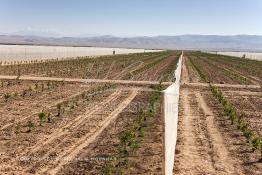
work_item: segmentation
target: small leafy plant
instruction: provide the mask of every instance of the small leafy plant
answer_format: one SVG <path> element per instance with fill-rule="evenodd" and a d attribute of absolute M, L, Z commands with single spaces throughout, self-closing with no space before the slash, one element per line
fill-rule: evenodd
<path fill-rule="evenodd" d="M 28 132 L 31 132 L 34 127 L 34 123 L 32 121 L 28 121 L 27 125 L 28 129 L 27 133 Z"/>
<path fill-rule="evenodd" d="M 4 97 L 5 102 L 7 102 L 10 97 L 11 99 L 11 94 L 10 93 L 6 93 L 5 92 Z"/>
<path fill-rule="evenodd" d="M 40 123 L 40 126 L 42 126 L 42 122 L 43 123 L 46 116 L 47 115 L 43 112 L 40 112 L 38 115 Z"/>

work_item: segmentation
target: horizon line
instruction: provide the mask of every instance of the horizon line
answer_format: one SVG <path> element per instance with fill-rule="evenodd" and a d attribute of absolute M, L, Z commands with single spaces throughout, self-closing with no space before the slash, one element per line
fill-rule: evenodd
<path fill-rule="evenodd" d="M 48 36 L 40 35 L 42 34 L 37 35 L 31 34 L 33 35 L 27 34 L 14 34 L 0 33 L 0 36 L 14 36 L 29 37 L 33 37 L 50 38 L 87 38 L 104 37 L 108 37 L 125 38 L 134 38 L 138 37 L 140 38 L 145 37 L 149 38 L 162 37 L 170 37 L 187 36 L 219 36 L 224 37 L 241 36 L 256 36 L 261 37 L 262 35 L 254 34 L 232 34 L 228 35 L 222 34 L 182 34 L 172 35 L 166 34 L 168 35 L 163 34 L 157 35 L 136 35 L 130 36 L 126 35 L 122 35 L 104 34 L 93 34 L 95 35 L 90 34 L 90 36 L 72 36 L 74 35 L 69 36 L 63 35 L 65 36 L 51 36 L 53 35 Z M 88 35 L 87 33 L 86 35 Z"/>

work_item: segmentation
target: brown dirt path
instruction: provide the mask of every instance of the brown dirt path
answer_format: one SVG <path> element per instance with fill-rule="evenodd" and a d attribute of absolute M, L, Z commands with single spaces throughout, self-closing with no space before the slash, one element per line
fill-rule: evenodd
<path fill-rule="evenodd" d="M 25 80 L 44 81 L 59 81 L 70 82 L 89 83 L 101 83 L 118 84 L 137 85 L 157 85 L 160 83 L 157 81 L 141 81 L 123 80 L 118 80 L 100 79 L 88 79 L 70 78 L 65 78 L 47 77 L 42 77 L 26 76 L 22 76 L 18 79 L 21 80 Z M 0 81 L 1 79 L 6 80 L 15 80 L 17 77 L 18 76 L 0 75 Z M 166 85 L 170 85 L 173 83 L 171 82 L 164 82 L 161 84 Z"/>
<path fill-rule="evenodd" d="M 211 109 L 208 106 L 200 92 L 196 91 L 192 92 L 192 90 L 188 89 L 182 89 L 180 97 L 181 103 L 180 107 L 179 122 L 178 139 L 176 151 L 175 164 L 174 174 L 185 175 L 192 174 L 221 174 L 225 175 L 230 174 L 243 174 L 238 166 L 234 160 L 230 155 L 226 147 L 223 139 L 214 121 L 215 116 Z"/>
<path fill-rule="evenodd" d="M 182 71 L 181 84 L 189 83 L 190 82 L 189 73 L 186 63 L 188 58 L 184 56 L 182 60 Z"/>
<path fill-rule="evenodd" d="M 200 92 L 197 92 L 195 93 L 198 104 L 200 107 L 206 119 L 206 123 L 208 135 L 209 135 L 209 139 L 211 139 L 211 146 L 214 152 L 213 157 L 212 157 L 215 169 L 219 171 L 223 171 L 221 173 L 229 174 L 243 174 L 240 170 L 231 165 L 235 165 L 233 160 L 230 156 L 228 151 L 225 145 L 226 145 L 219 130 L 214 122 L 214 118 L 215 116 L 211 109 L 207 104 L 204 99 Z"/>
<path fill-rule="evenodd" d="M 220 88 L 235 88 L 250 89 L 261 89 L 261 87 L 256 85 L 248 85 L 232 84 L 212 84 Z M 184 84 L 185 86 L 194 87 L 209 87 L 209 84 L 207 83 L 186 83 Z M 183 86 L 183 84 L 181 85 Z"/>
<path fill-rule="evenodd" d="M 203 133 L 200 133 L 201 129 L 198 117 L 192 106 L 196 106 L 195 102 L 192 101 L 192 94 L 187 90 L 181 90 L 180 101 L 181 105 L 180 106 L 179 123 L 178 136 L 176 152 L 175 163 L 175 169 L 174 174 L 185 174 L 183 175 L 192 174 L 209 174 L 215 171 L 212 166 L 211 161 L 207 160 L 205 154 L 201 153 L 204 149 L 200 147 L 203 146 L 198 143 L 198 139 L 204 138 Z"/>

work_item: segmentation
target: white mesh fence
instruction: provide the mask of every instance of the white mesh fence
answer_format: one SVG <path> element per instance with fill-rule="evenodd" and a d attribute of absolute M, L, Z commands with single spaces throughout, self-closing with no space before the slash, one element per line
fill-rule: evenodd
<path fill-rule="evenodd" d="M 175 72 L 176 81 L 164 91 L 164 101 L 165 109 L 164 107 L 165 123 L 165 174 L 167 175 L 171 175 L 173 174 L 173 170 L 175 154 L 175 149 L 177 137 L 177 131 L 178 115 L 179 95 L 180 78 L 181 76 L 182 61 L 183 53 L 182 53 L 177 64 L 177 68 Z"/>

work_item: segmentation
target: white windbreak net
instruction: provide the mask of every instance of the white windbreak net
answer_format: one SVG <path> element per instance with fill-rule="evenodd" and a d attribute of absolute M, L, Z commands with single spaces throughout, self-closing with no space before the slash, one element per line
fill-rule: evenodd
<path fill-rule="evenodd" d="M 177 64 L 177 68 L 175 72 L 176 81 L 164 91 L 164 102 L 165 108 L 164 106 L 165 124 L 165 174 L 167 175 L 171 175 L 173 174 L 173 170 L 175 153 L 175 149 L 177 137 L 177 130 L 178 116 L 179 90 L 181 73 L 183 52 L 182 53 Z"/>

